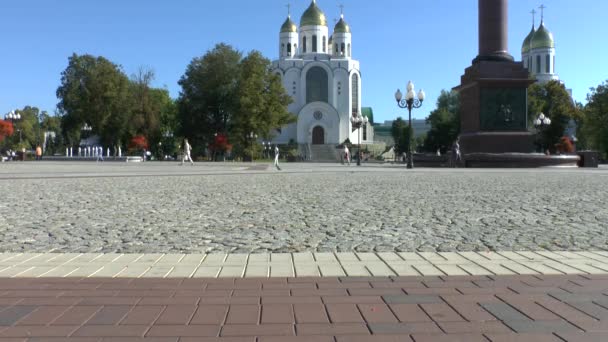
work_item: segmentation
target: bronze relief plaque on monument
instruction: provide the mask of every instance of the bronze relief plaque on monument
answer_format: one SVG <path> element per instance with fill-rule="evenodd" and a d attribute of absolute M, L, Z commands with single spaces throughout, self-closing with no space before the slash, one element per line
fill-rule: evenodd
<path fill-rule="evenodd" d="M 527 93 L 526 88 L 481 88 L 480 93 L 480 129 L 484 131 L 525 131 L 527 128 Z"/>

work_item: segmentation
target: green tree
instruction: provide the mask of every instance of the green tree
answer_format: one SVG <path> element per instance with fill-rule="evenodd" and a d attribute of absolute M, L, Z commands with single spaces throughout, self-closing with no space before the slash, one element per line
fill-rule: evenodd
<path fill-rule="evenodd" d="M 405 152 L 406 154 L 409 150 L 409 144 L 412 144 L 413 131 L 406 121 L 399 117 L 393 122 L 391 129 L 391 135 L 395 143 L 395 152 L 398 156 Z"/>
<path fill-rule="evenodd" d="M 62 117 L 62 132 L 68 144 L 73 145 L 77 144 L 80 138 L 80 131 L 85 122 L 93 128 L 92 133 L 100 136 L 104 144 L 116 145 L 127 140 L 127 128 L 130 117 L 131 102 L 130 97 L 130 84 L 128 78 L 119 66 L 102 57 L 96 57 L 89 55 L 81 55 L 73 54 L 69 59 L 67 68 L 62 72 L 61 83 L 57 90 L 57 95 L 59 99 L 58 110 Z"/>
<path fill-rule="evenodd" d="M 256 51 L 251 51 L 240 63 L 240 73 L 237 84 L 238 98 L 234 117 L 231 123 L 231 131 L 232 141 L 237 142 L 239 146 L 250 146 L 250 140 L 246 137 L 248 133 L 252 132 L 262 138 L 269 139 L 273 131 L 295 121 L 296 117 L 287 110 L 287 106 L 293 101 L 286 92 L 279 76 L 270 71 L 271 62 Z"/>
<path fill-rule="evenodd" d="M 460 107 L 458 92 L 442 90 L 440 95 L 437 100 L 437 108 L 431 112 L 429 116 L 426 120 L 431 126 L 430 130 L 427 134 L 424 145 L 424 150 L 428 152 L 435 152 L 438 148 L 445 152 L 449 149 L 460 133 L 460 117 L 459 113 Z"/>
<path fill-rule="evenodd" d="M 604 159 L 608 159 L 608 80 L 595 88 L 590 89 L 591 93 L 587 95 L 587 104 L 584 108 L 585 115 L 581 127 L 582 134 L 589 148 L 597 149 L 602 155 Z"/>
<path fill-rule="evenodd" d="M 578 123 L 582 120 L 583 116 L 581 111 L 577 107 L 563 84 L 558 81 L 551 81 L 544 84 L 534 84 L 528 88 L 528 98 L 529 126 L 532 130 L 534 127 L 533 122 L 541 112 L 551 119 L 551 125 L 543 131 L 541 138 L 540 144 L 549 147 L 550 150 L 554 150 L 554 146 L 558 143 L 560 139 L 564 134 L 570 120 L 573 120 Z"/>
<path fill-rule="evenodd" d="M 178 120 L 181 134 L 189 139 L 195 154 L 200 154 L 206 145 L 213 141 L 214 133 L 227 133 L 237 105 L 237 85 L 242 54 L 229 45 L 223 44 L 218 44 L 210 51 L 201 57 L 194 58 L 188 66 L 185 73 L 178 82 L 182 89 L 178 101 Z"/>
<path fill-rule="evenodd" d="M 39 120 L 40 110 L 36 107 L 30 106 L 26 106 L 22 109 L 15 110 L 15 114 L 19 114 L 21 116 L 20 120 L 14 122 L 14 132 L 12 137 L 6 142 L 14 149 L 20 150 L 23 148 L 30 149 L 34 149 L 38 143 L 41 143 L 39 132 Z"/>

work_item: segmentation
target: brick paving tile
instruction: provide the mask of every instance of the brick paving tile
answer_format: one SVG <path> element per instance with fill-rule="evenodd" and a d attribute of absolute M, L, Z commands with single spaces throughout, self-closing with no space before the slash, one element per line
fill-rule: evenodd
<path fill-rule="evenodd" d="M 143 337 L 146 332 L 150 327 L 146 325 L 115 326 L 110 327 L 103 325 L 87 325 L 81 327 L 74 332 L 72 336 L 93 337 Z M 175 336 L 174 334 L 169 336 Z"/>
<path fill-rule="evenodd" d="M 84 298 L 76 305 L 105 305 L 103 306 L 112 305 L 133 305 L 137 304 L 141 301 L 141 297 L 87 297 L 89 298 Z M 96 296 L 97 296 L 97 292 L 91 292 Z"/>
<path fill-rule="evenodd" d="M 231 305 L 229 310 L 225 324 L 257 324 L 259 321 L 260 310 L 260 306 L 256 305 Z"/>
<path fill-rule="evenodd" d="M 599 320 L 604 320 L 608 319 L 608 310 L 603 307 L 591 302 L 568 302 L 568 304 L 581 311 Z"/>
<path fill-rule="evenodd" d="M 267 324 L 263 325 L 241 324 L 230 324 L 222 326 L 220 335 L 221 337 L 242 336 L 294 336 L 295 334 L 294 329 L 294 325 L 290 324 Z"/>
<path fill-rule="evenodd" d="M 155 324 L 160 325 L 166 324 L 167 325 L 184 325 L 188 323 L 196 310 L 198 306 L 190 305 L 170 305 L 166 307 L 166 308 L 157 320 Z"/>
<path fill-rule="evenodd" d="M 492 294 L 463 295 L 442 295 L 441 298 L 445 301 L 449 303 L 485 303 L 500 302 L 500 299 L 496 296 Z"/>
<path fill-rule="evenodd" d="M 457 295 L 461 294 L 460 292 L 453 288 L 409 288 L 404 290 L 409 295 Z"/>
<path fill-rule="evenodd" d="M 413 282 L 371 282 L 372 287 L 375 288 L 396 288 L 405 289 L 422 288 L 426 288 L 426 286 L 421 282 L 417 282 L 411 281 Z"/>
<path fill-rule="evenodd" d="M 443 303 L 441 297 L 433 295 L 386 295 L 382 297 L 387 304 L 422 304 L 439 303 Z"/>
<path fill-rule="evenodd" d="M 483 303 L 479 305 L 481 305 L 485 310 L 489 312 L 500 320 L 504 322 L 509 321 L 526 321 L 530 320 L 529 318 L 505 303 Z"/>
<path fill-rule="evenodd" d="M 0 306 L 10 306 L 15 305 L 19 303 L 24 299 L 21 298 L 0 298 Z M 38 305 L 36 304 L 23 304 L 26 305 Z"/>
<path fill-rule="evenodd" d="M 227 297 L 232 296 L 233 290 L 180 290 L 175 293 L 174 297 Z M 244 291 L 250 291 L 248 290 L 241 290 Z"/>
<path fill-rule="evenodd" d="M 197 305 L 201 299 L 198 297 L 172 297 L 170 298 L 142 298 L 136 305 L 150 305 L 154 306 L 159 305 L 163 306 L 164 305 Z"/>
<path fill-rule="evenodd" d="M 509 301 L 508 304 L 524 314 L 534 320 L 546 321 L 555 320 L 559 320 L 562 319 L 550 311 L 539 305 L 531 301 Z"/>
<path fill-rule="evenodd" d="M 563 339 L 568 342 L 604 342 L 608 341 L 608 333 L 557 333 L 557 335 Z M 534 341 L 537 342 L 539 341 Z"/>
<path fill-rule="evenodd" d="M 46 325 L 50 323 L 70 308 L 67 306 L 47 306 L 45 307 L 40 307 L 35 310 L 18 321 L 15 325 Z"/>
<path fill-rule="evenodd" d="M 299 277 L 297 278 L 287 278 L 287 282 L 290 283 L 339 283 L 341 282 L 339 278 L 335 277 L 321 277 L 323 278 L 315 277 Z M 271 278 L 274 279 L 276 278 Z"/>
<path fill-rule="evenodd" d="M 412 342 L 412 339 L 407 335 L 373 335 L 371 336 L 336 336 L 336 341 L 339 342 Z"/>
<path fill-rule="evenodd" d="M 35 306 L 13 306 L 15 307 L 10 307 L 0 311 L 0 326 L 8 326 L 12 325 L 19 320 L 38 308 Z"/>
<path fill-rule="evenodd" d="M 504 334 L 486 333 L 485 336 L 492 342 L 531 342 L 529 341 L 538 342 L 563 342 L 561 339 L 552 334 L 546 333 L 542 334 L 528 333 L 518 334 L 514 333 Z"/>
<path fill-rule="evenodd" d="M 301 297 L 261 297 L 262 304 L 299 304 L 316 303 L 321 304 L 322 302 L 321 297 L 316 296 L 312 296 L 308 297 L 303 296 Z"/>
<path fill-rule="evenodd" d="M 544 298 L 536 301 L 537 303 L 557 315 L 569 321 L 575 321 L 584 322 L 586 321 L 593 322 L 596 320 L 594 318 L 574 308 L 567 304 L 551 298 Z"/>
<path fill-rule="evenodd" d="M 199 324 L 202 325 L 208 324 L 209 325 L 219 325 L 223 324 L 226 318 L 228 312 L 229 306 L 227 305 L 199 305 L 198 309 L 188 324 L 193 325 Z"/>
<path fill-rule="evenodd" d="M 160 315 L 165 308 L 162 306 L 135 306 L 120 323 L 122 325 L 151 325 Z"/>
<path fill-rule="evenodd" d="M 142 338 L 138 337 L 107 337 L 101 339 L 101 342 L 178 342 L 180 338 L 176 337 L 146 337 Z"/>
<path fill-rule="evenodd" d="M 383 277 L 340 277 L 339 280 L 343 283 L 347 283 L 364 282 L 369 283 L 373 281 L 376 282 L 393 282 L 395 278 Z"/>
<path fill-rule="evenodd" d="M 106 306 L 96 313 L 86 324 L 89 325 L 113 325 L 117 324 L 125 317 L 132 307 L 128 306 Z"/>
<path fill-rule="evenodd" d="M 89 290 L 71 290 L 69 291 L 61 292 L 61 297 L 81 297 L 85 298 L 89 296 L 94 292 L 95 297 L 113 297 L 119 292 L 116 290 L 97 290 L 93 291 Z M 39 296 L 42 297 L 54 297 L 52 296 Z M 27 295 L 22 297 L 28 297 Z M 45 292 L 40 292 L 43 293 Z"/>
<path fill-rule="evenodd" d="M 441 276 L 394 276 L 396 277 L 391 277 L 392 281 L 397 282 L 426 282 L 439 281 L 443 281 L 444 277 L 443 279 Z M 373 279 L 375 278 L 370 278 Z"/>
<path fill-rule="evenodd" d="M 10 291 L 4 294 L 3 297 L 57 297 L 62 294 L 67 293 L 67 292 L 60 290 L 16 290 L 14 291 Z M 78 297 L 79 295 L 73 295 Z"/>
<path fill-rule="evenodd" d="M 27 342 L 28 339 L 26 338 L 0 338 L 0 342 Z M 95 341 L 89 341 L 92 342 L 97 342 Z M 88 340 L 87 342 L 89 342 Z"/>
<path fill-rule="evenodd" d="M 216 325 L 166 325 L 160 326 L 154 325 L 149 329 L 145 335 L 147 337 L 183 337 L 214 337 L 218 336 L 220 330 L 220 326 Z"/>
<path fill-rule="evenodd" d="M 392 311 L 400 322 L 406 323 L 415 322 L 430 322 L 431 318 L 416 304 L 390 304 L 389 306 Z"/>
<path fill-rule="evenodd" d="M 174 295 L 176 291 L 172 290 L 143 290 L 137 289 L 139 290 L 120 290 L 116 295 L 116 297 L 170 297 Z"/>
<path fill-rule="evenodd" d="M 103 307 L 99 306 L 76 306 L 78 307 L 73 307 L 68 310 L 56 319 L 50 324 L 54 325 L 82 325 L 87 321 L 97 312 Z"/>
<path fill-rule="evenodd" d="M 403 295 L 406 293 L 402 289 L 398 288 L 374 288 L 370 289 L 348 289 L 348 293 L 352 296 L 377 296 L 398 295 Z"/>
<path fill-rule="evenodd" d="M 236 289 L 238 290 L 234 290 L 233 296 L 237 297 L 241 296 L 248 297 L 253 297 L 260 296 L 258 297 L 269 296 L 290 296 L 290 289 L 282 289 L 260 290 Z M 293 291 L 297 291 L 301 290 L 306 291 L 309 289 L 294 289 Z"/>
<path fill-rule="evenodd" d="M 256 342 L 256 337 L 183 337 L 179 339 L 179 342 Z"/>
<path fill-rule="evenodd" d="M 308 296 L 306 297 L 313 296 L 347 296 L 348 294 L 347 289 L 291 289 L 291 296 Z"/>
<path fill-rule="evenodd" d="M 360 313 L 355 304 L 327 304 L 326 306 L 330 319 L 332 323 L 363 323 L 364 320 Z"/>
<path fill-rule="evenodd" d="M 526 321 L 504 321 L 503 323 L 508 326 L 516 332 L 521 333 L 542 333 L 565 332 L 574 332 L 581 331 L 579 328 L 565 321 L 532 321 L 528 320 Z"/>
<path fill-rule="evenodd" d="M 464 303 L 466 302 L 448 302 L 451 307 L 463 317 L 467 320 L 475 322 L 494 321 L 496 320 L 496 317 L 492 315 L 482 308 L 478 303 L 473 302 Z"/>
<path fill-rule="evenodd" d="M 270 290 L 291 289 L 316 289 L 317 285 L 314 283 L 263 283 L 262 285 L 262 289 L 265 290 Z M 322 285 L 326 285 L 323 283 L 319 284 Z"/>
<path fill-rule="evenodd" d="M 516 293 L 509 288 L 505 287 L 497 287 L 495 288 L 457 288 L 458 292 L 462 293 L 464 295 L 484 295 L 488 294 L 492 295 L 497 294 L 512 294 Z"/>
<path fill-rule="evenodd" d="M 290 304 L 269 304 L 261 306 L 261 324 L 265 324 L 284 323 L 294 324 L 295 320 L 293 306 Z"/>
<path fill-rule="evenodd" d="M 199 302 L 199 305 L 209 304 L 222 305 L 232 305 L 230 304 L 239 305 L 237 304 L 245 305 L 249 304 L 250 305 L 256 305 L 260 304 L 260 297 L 202 297 Z M 266 298 L 272 298 L 271 296 Z"/>
<path fill-rule="evenodd" d="M 102 342 L 102 338 L 98 337 L 34 337 L 27 339 L 27 342 Z M 10 342 L 10 340 L 0 339 L 0 342 Z"/>
<path fill-rule="evenodd" d="M 486 322 L 439 322 L 438 324 L 442 330 L 446 333 L 450 334 L 473 333 L 508 333 L 513 331 L 501 322 L 497 321 L 488 321 Z"/>
<path fill-rule="evenodd" d="M 333 336 L 290 336 L 292 337 L 282 336 L 279 337 L 275 336 L 262 336 L 258 338 L 258 342 L 335 342 Z"/>
<path fill-rule="evenodd" d="M 377 323 L 369 324 L 369 328 L 374 335 L 389 334 L 387 335 L 404 334 L 409 334 L 420 333 L 425 334 L 442 333 L 442 330 L 435 323 L 431 322 L 419 322 L 417 323 Z"/>
<path fill-rule="evenodd" d="M 70 298 L 63 297 L 59 298 L 49 297 L 36 297 L 34 298 L 24 298 L 19 301 L 19 305 L 23 305 L 27 306 L 28 305 L 39 306 L 43 305 L 46 306 L 54 306 L 52 305 L 61 306 L 71 306 L 75 305 L 80 302 L 84 298 L 76 297 L 68 297 Z"/>
<path fill-rule="evenodd" d="M 307 335 L 369 335 L 370 331 L 367 326 L 363 323 L 338 323 L 336 324 L 296 324 L 296 331 L 298 336 Z"/>
<path fill-rule="evenodd" d="M 430 334 L 432 335 L 424 334 L 415 334 L 411 337 L 417 342 L 489 342 L 483 335 L 479 334 L 454 334 L 446 335 Z"/>
<path fill-rule="evenodd" d="M 368 288 L 372 288 L 371 284 L 368 282 L 351 282 L 349 283 L 319 283 L 318 286 L 319 289 L 347 289 Z M 395 283 L 391 283 L 379 282 L 375 284 L 393 284 Z"/>
<path fill-rule="evenodd" d="M 465 321 L 462 317 L 448 305 L 444 303 L 435 303 L 433 304 L 420 304 L 421 308 L 436 322 L 454 322 Z"/>
<path fill-rule="evenodd" d="M 432 281 L 428 282 L 422 282 L 429 288 L 479 288 L 476 284 L 471 281 L 443 281 L 439 282 Z"/>
<path fill-rule="evenodd" d="M 601 332 L 608 333 L 608 320 L 596 321 L 590 321 L 586 320 L 588 321 L 572 321 L 570 322 L 586 332 Z"/>
<path fill-rule="evenodd" d="M 0 331 L 0 337 L 65 337 L 70 336 L 73 332 L 79 328 L 79 326 L 70 325 L 68 326 L 42 326 L 38 325 L 36 326 L 19 326 L 9 327 Z"/>
<path fill-rule="evenodd" d="M 323 296 L 322 299 L 324 304 L 365 304 L 384 303 L 383 297 L 378 296 L 348 296 L 344 297 L 336 296 Z"/>
<path fill-rule="evenodd" d="M 398 320 L 386 304 L 359 304 L 358 307 L 363 317 L 367 323 L 397 323 Z"/>
<path fill-rule="evenodd" d="M 302 324 L 311 323 L 329 323 L 329 318 L 326 311 L 325 306 L 321 304 L 295 304 L 293 305 L 296 323 Z"/>

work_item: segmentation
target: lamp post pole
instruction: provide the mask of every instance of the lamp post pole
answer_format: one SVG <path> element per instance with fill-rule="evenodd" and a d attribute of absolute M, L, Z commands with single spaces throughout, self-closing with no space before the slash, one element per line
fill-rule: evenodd
<path fill-rule="evenodd" d="M 420 108 L 425 98 L 425 94 L 423 90 L 420 90 L 416 99 L 416 96 L 413 83 L 409 80 L 407 87 L 407 91 L 405 99 L 399 88 L 395 94 L 395 98 L 399 107 L 408 109 L 409 121 L 408 144 L 407 169 L 413 169 L 413 157 L 412 140 L 414 133 L 411 116 L 411 112 L 413 108 Z"/>
<path fill-rule="evenodd" d="M 353 132 L 356 128 L 358 131 L 358 143 L 357 162 L 357 166 L 361 166 L 361 127 L 367 124 L 368 122 L 368 118 L 363 116 L 359 113 L 355 112 L 351 118 L 351 121 Z"/>
<path fill-rule="evenodd" d="M 14 128 L 15 126 L 15 122 L 21 120 L 21 115 L 18 113 L 14 113 L 16 112 L 12 111 L 5 115 L 5 120 L 9 120 L 13 126 Z M 17 130 L 19 133 L 19 144 L 21 144 L 22 140 L 22 133 L 21 129 L 17 129 Z"/>
<path fill-rule="evenodd" d="M 551 125 L 551 119 L 547 117 L 541 112 L 540 114 L 535 121 L 534 124 L 536 128 L 539 135 L 539 141 L 542 153 L 545 153 L 544 149 L 543 138 L 543 134 L 542 134 L 546 128 L 550 125 Z"/>
<path fill-rule="evenodd" d="M 254 144 L 254 140 L 258 138 L 257 134 L 254 134 L 254 132 L 249 132 L 251 133 L 247 136 L 251 139 L 251 161 L 253 164 L 254 160 L 254 150 L 253 148 Z"/>

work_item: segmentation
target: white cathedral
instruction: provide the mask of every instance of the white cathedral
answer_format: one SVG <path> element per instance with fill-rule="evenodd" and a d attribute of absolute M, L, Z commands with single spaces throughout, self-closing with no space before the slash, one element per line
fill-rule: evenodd
<path fill-rule="evenodd" d="M 543 84 L 553 80 L 559 80 L 555 67 L 556 61 L 556 56 L 555 43 L 553 35 L 545 26 L 544 21 L 544 13 L 541 12 L 541 24 L 536 30 L 534 17 L 535 11 L 532 11 L 533 18 L 533 22 L 531 31 L 525 39 L 522 45 L 522 61 L 532 76 L 536 78 L 539 83 Z M 546 7 L 541 6 L 541 11 Z"/>
<path fill-rule="evenodd" d="M 299 144 L 304 153 L 310 156 L 305 150 L 311 151 L 315 160 L 314 146 L 318 151 L 322 146 L 335 150 L 335 145 L 343 143 L 348 138 L 352 144 L 371 144 L 373 140 L 373 117 L 369 117 L 370 122 L 362 127 L 360 132 L 352 129 L 351 115 L 370 115 L 368 110 L 362 113 L 361 102 L 361 75 L 359 61 L 352 59 L 352 36 L 350 26 L 345 22 L 343 13 L 330 36 L 325 15 L 314 0 L 301 16 L 299 29 L 289 15 L 281 27 L 279 41 L 279 59 L 272 63 L 273 71 L 280 75 L 286 91 L 294 100 L 288 109 L 297 116 L 297 122 L 284 127 L 272 143 L 285 144 L 292 140 Z"/>

